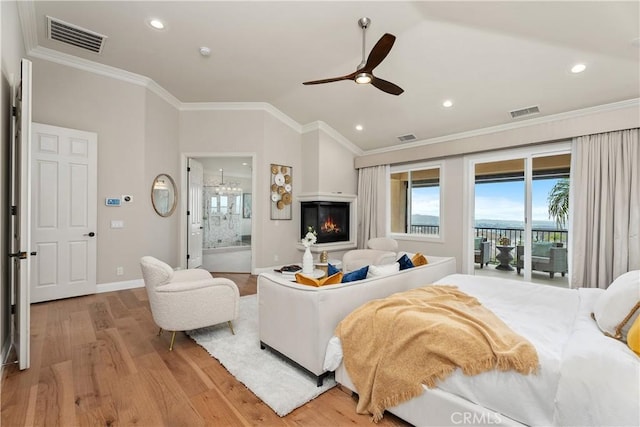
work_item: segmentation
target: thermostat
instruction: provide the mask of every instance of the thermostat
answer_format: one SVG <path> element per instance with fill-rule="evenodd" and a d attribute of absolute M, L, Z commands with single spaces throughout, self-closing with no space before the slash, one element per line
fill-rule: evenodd
<path fill-rule="evenodd" d="M 119 207 L 121 204 L 121 199 L 119 198 L 106 198 L 105 201 L 106 206 L 112 206 Z"/>

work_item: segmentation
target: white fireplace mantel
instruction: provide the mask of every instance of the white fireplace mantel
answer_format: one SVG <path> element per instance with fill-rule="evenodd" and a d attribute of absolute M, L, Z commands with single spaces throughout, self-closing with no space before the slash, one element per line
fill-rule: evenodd
<path fill-rule="evenodd" d="M 311 251 L 315 253 L 319 253 L 325 250 L 329 252 L 334 251 L 339 251 L 353 249 L 357 248 L 357 195 L 352 194 L 319 192 L 317 193 L 302 193 L 296 197 L 297 203 L 315 201 L 344 202 L 348 202 L 350 207 L 349 216 L 349 241 L 317 244 L 311 246 Z M 299 240 L 297 248 L 302 251 L 306 249 Z"/>

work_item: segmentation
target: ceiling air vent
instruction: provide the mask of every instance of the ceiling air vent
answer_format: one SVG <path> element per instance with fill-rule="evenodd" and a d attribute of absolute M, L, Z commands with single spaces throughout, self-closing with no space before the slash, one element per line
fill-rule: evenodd
<path fill-rule="evenodd" d="M 102 53 L 103 46 L 107 36 L 94 32 L 49 16 L 47 16 L 47 32 L 50 39 L 58 41 L 84 49 L 98 54 Z"/>
<path fill-rule="evenodd" d="M 513 118 L 517 118 L 529 115 L 538 114 L 540 111 L 538 106 L 532 106 L 530 107 L 529 107 L 517 110 L 510 111 L 511 117 Z"/>
<path fill-rule="evenodd" d="M 415 135 L 413 134 L 405 134 L 407 135 L 398 136 L 397 139 L 401 142 L 407 142 L 414 141 L 417 139 Z"/>

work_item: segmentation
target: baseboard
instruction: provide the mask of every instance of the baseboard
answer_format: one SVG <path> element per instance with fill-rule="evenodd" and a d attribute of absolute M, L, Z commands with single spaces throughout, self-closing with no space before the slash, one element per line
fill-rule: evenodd
<path fill-rule="evenodd" d="M 97 284 L 96 293 L 100 293 L 117 291 L 137 288 L 144 287 L 144 283 L 143 279 L 135 279 L 137 280 L 124 281 L 107 283 Z"/>

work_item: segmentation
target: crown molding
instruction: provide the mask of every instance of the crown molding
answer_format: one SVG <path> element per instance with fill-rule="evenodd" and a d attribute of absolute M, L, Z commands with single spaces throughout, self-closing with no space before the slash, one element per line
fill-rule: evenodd
<path fill-rule="evenodd" d="M 365 154 L 365 152 L 333 128 L 326 123 L 322 121 L 316 121 L 302 126 L 301 132 L 302 134 L 317 130 L 321 130 L 330 136 L 335 140 L 342 145 L 348 150 L 357 156 L 361 156 Z"/>
<path fill-rule="evenodd" d="M 96 74 L 144 87 L 148 89 L 176 108 L 180 107 L 181 103 L 178 99 L 165 89 L 150 78 L 114 67 L 102 64 L 57 51 L 39 46 L 28 51 L 28 55 L 34 57 Z"/>
<path fill-rule="evenodd" d="M 189 102 L 180 104 L 179 110 L 183 111 L 262 111 L 267 112 L 298 133 L 302 133 L 302 126 L 296 121 L 272 105 L 266 102 Z"/>
<path fill-rule="evenodd" d="M 463 132 L 422 140 L 393 147 L 388 147 L 364 151 L 364 155 L 376 154 L 393 152 L 428 145 L 479 136 L 490 134 L 542 124 L 604 112 L 612 111 L 640 106 L 640 98 L 634 98 L 632 99 L 565 112 L 547 116 L 534 118 L 513 123 L 499 125 Z"/>

